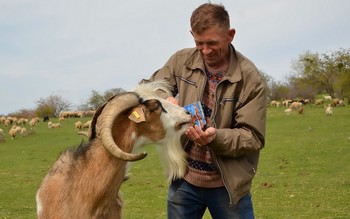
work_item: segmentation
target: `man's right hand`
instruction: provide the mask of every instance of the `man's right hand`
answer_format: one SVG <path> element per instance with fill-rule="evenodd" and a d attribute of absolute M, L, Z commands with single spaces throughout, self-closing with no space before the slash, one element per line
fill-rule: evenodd
<path fill-rule="evenodd" d="M 169 96 L 166 100 L 176 105 L 179 105 L 179 103 L 177 99 L 171 96 Z"/>

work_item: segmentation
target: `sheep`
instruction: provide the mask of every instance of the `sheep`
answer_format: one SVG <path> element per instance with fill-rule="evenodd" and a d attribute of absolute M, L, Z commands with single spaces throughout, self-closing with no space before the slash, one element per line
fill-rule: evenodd
<path fill-rule="evenodd" d="M 290 109 L 296 111 L 300 114 L 304 113 L 303 112 L 303 106 L 301 105 L 304 105 L 300 102 L 292 102 L 289 107 Z"/>
<path fill-rule="evenodd" d="M 51 128 L 49 129 L 54 128 L 60 128 L 61 126 L 59 122 L 57 123 L 52 123 L 50 120 L 48 123 L 48 128 Z"/>
<path fill-rule="evenodd" d="M 288 115 L 290 115 L 292 111 L 292 109 L 288 108 L 289 109 L 285 109 L 284 112 Z"/>
<path fill-rule="evenodd" d="M 48 122 L 50 120 L 49 117 L 50 116 L 44 116 L 43 121 L 44 122 Z"/>
<path fill-rule="evenodd" d="M 288 107 L 292 102 L 292 100 L 288 99 L 283 101 L 282 100 L 282 104 L 284 107 Z"/>
<path fill-rule="evenodd" d="M 324 104 L 324 100 L 322 99 L 318 99 L 315 101 L 315 105 L 318 106 L 319 106 Z"/>
<path fill-rule="evenodd" d="M 327 100 L 332 100 L 332 97 L 329 95 L 323 95 L 324 99 Z"/>
<path fill-rule="evenodd" d="M 38 117 L 34 117 L 36 118 L 32 118 L 29 122 L 29 126 L 30 124 L 31 129 L 35 129 L 34 128 L 40 120 Z"/>
<path fill-rule="evenodd" d="M 7 119 L 6 118 L 5 116 L 1 116 L 0 119 L 0 123 L 3 124 L 5 123 L 3 122 Z"/>
<path fill-rule="evenodd" d="M 160 89 L 171 95 L 167 83 L 159 81 L 140 85 L 133 91 L 120 93 L 109 99 L 106 103 L 99 107 L 93 117 L 88 136 L 88 143 L 82 143 L 77 149 L 70 149 L 63 152 L 44 178 L 40 186 L 36 196 L 38 218 L 121 218 L 122 201 L 118 193 L 125 176 L 127 161 L 136 161 L 144 158 L 148 154 L 144 152 L 135 154 L 131 152 L 141 146 L 148 144 L 154 144 L 159 146 L 167 156 L 164 160 L 171 160 L 166 167 L 172 169 L 168 177 L 175 178 L 183 177 L 186 171 L 186 160 L 185 153 L 181 146 L 180 137 L 191 125 L 191 116 L 186 110 L 163 99 L 156 95 L 156 90 Z"/>
<path fill-rule="evenodd" d="M 17 131 L 16 127 L 12 127 L 9 131 L 9 136 L 10 134 L 11 139 L 15 139 L 16 135 L 17 135 Z"/>
<path fill-rule="evenodd" d="M 4 127 L 6 127 L 6 128 L 10 126 L 11 124 L 11 120 L 7 119 L 5 119 L 4 123 Z"/>
<path fill-rule="evenodd" d="M 75 121 L 75 128 L 79 130 L 81 130 L 83 127 L 83 123 L 81 121 L 77 121 L 76 123 Z"/>
<path fill-rule="evenodd" d="M 22 128 L 19 126 L 15 126 L 12 128 L 16 129 L 17 133 L 20 133 Z"/>
<path fill-rule="evenodd" d="M 0 127 L 0 142 L 1 142 L 5 141 L 4 136 L 3 128 L 2 130 Z"/>
<path fill-rule="evenodd" d="M 336 105 L 339 106 L 345 106 L 344 101 L 345 100 L 339 100 L 338 104 Z"/>
<path fill-rule="evenodd" d="M 84 128 L 89 129 L 91 125 L 91 123 L 93 121 L 90 120 L 86 122 L 83 124 L 83 129 L 86 129 Z"/>
<path fill-rule="evenodd" d="M 277 101 L 273 100 L 272 100 L 270 104 L 271 107 L 276 107 L 277 103 Z"/>
<path fill-rule="evenodd" d="M 49 122 L 48 124 L 49 128 L 60 128 L 61 126 L 62 125 L 58 122 L 59 123 L 53 123 Z"/>
<path fill-rule="evenodd" d="M 19 132 L 20 132 L 21 135 L 25 135 L 27 133 L 27 129 L 24 127 L 22 127 Z"/>
<path fill-rule="evenodd" d="M 331 105 L 327 105 L 329 106 L 325 107 L 325 111 L 326 115 L 332 115 L 333 111 L 333 107 Z"/>
<path fill-rule="evenodd" d="M 17 120 L 17 125 L 25 125 L 27 121 L 25 118 L 21 118 Z"/>
<path fill-rule="evenodd" d="M 339 102 L 340 104 L 340 99 L 336 98 L 332 100 L 331 105 L 333 107 L 338 106 Z"/>

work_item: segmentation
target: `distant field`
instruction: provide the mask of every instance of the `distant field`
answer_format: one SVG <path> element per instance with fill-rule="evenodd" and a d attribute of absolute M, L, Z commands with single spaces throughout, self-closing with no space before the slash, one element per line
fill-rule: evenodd
<path fill-rule="evenodd" d="M 350 106 L 335 108 L 332 116 L 326 116 L 323 107 L 306 107 L 304 115 L 292 114 L 288 116 L 283 112 L 284 108 L 269 108 L 268 113 L 266 146 L 261 152 L 259 168 L 253 184 L 252 193 L 256 217 L 258 219 L 345 219 L 350 217 Z M 48 129 L 46 123 L 40 122 L 33 132 L 27 136 L 20 136 L 13 140 L 9 139 L 6 129 L 0 125 L 5 132 L 5 142 L 0 142 L 0 218 L 20 219 L 25 218 L 36 218 L 35 194 L 42 179 L 49 168 L 64 148 L 78 145 L 82 141 L 83 137 L 76 134 L 74 123 L 77 119 L 65 119 L 60 129 Z M 141 218 L 166 218 L 166 202 L 167 184 L 164 178 L 161 165 L 155 147 L 147 147 L 142 149 L 148 152 L 148 156 L 143 160 L 132 163 L 130 172 L 131 178 L 123 184 L 122 189 L 124 200 L 124 218 L 128 219 Z M 204 218 L 210 218 L 210 214 L 206 214 Z M 89 119 L 84 117 L 83 122 Z"/>

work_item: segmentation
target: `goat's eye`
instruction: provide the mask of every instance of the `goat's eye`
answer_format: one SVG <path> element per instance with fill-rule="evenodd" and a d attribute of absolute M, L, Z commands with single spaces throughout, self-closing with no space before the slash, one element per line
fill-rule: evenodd
<path fill-rule="evenodd" d="M 143 103 L 150 112 L 156 111 L 157 110 L 162 109 L 162 111 L 165 111 L 162 106 L 159 100 L 153 99 L 152 100 L 148 100 Z"/>

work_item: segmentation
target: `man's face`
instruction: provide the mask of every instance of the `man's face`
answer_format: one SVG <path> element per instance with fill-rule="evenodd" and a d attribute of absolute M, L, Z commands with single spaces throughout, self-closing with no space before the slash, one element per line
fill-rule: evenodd
<path fill-rule="evenodd" d="M 195 43 L 196 47 L 199 51 L 204 61 L 208 66 L 213 67 L 220 67 L 225 61 L 229 56 L 230 51 L 228 46 L 232 41 L 235 33 L 235 29 L 225 30 L 217 26 L 215 26 L 210 28 L 199 34 L 195 32 L 191 32 L 194 38 Z"/>

